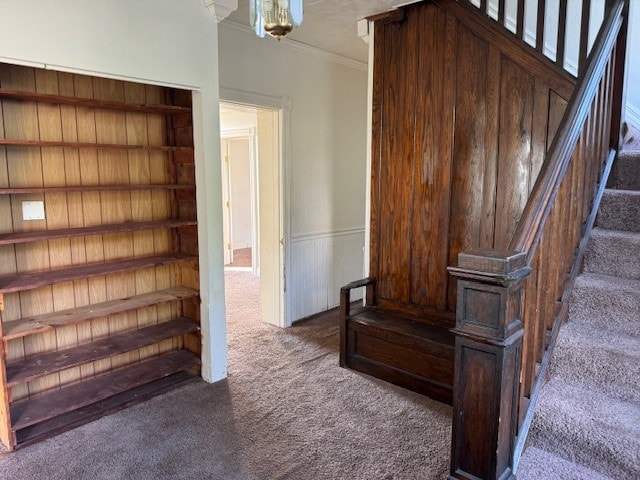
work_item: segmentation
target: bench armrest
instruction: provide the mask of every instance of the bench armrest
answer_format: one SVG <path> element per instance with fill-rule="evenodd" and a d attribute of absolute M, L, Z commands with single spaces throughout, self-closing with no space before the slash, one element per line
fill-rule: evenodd
<path fill-rule="evenodd" d="M 340 297 L 340 312 L 343 319 L 350 315 L 350 306 L 351 302 L 350 297 L 351 290 L 357 288 L 366 287 L 365 302 L 366 305 L 371 305 L 375 304 L 374 288 L 376 281 L 376 279 L 372 277 L 368 277 L 363 279 L 352 282 L 342 287 Z"/>

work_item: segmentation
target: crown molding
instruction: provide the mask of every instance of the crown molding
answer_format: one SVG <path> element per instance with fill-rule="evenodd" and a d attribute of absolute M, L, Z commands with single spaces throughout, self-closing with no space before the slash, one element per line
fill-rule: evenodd
<path fill-rule="evenodd" d="M 213 18 L 218 24 L 227 17 L 234 11 L 238 9 L 238 0 L 203 0 L 205 7 L 209 10 Z"/>
<path fill-rule="evenodd" d="M 279 48 L 327 61 L 333 62 L 345 66 L 362 71 L 367 71 L 367 63 L 352 59 L 320 49 L 285 37 L 274 45 Z M 250 27 L 227 20 L 221 23 L 220 26 L 230 31 L 241 34 L 250 36 L 255 42 L 263 42 L 266 40 L 258 38 Z"/>

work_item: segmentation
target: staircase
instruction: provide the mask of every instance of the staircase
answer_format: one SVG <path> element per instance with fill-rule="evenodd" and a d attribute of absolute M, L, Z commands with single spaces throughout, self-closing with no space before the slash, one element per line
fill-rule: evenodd
<path fill-rule="evenodd" d="M 549 380 L 540 396 L 525 452 L 521 460 L 517 476 L 519 480 L 548 479 L 569 480 L 640 479 L 640 132 L 634 131 L 618 159 L 609 185 L 614 188 L 606 190 L 600 208 L 597 223 L 590 240 L 583 273 L 577 278 L 573 291 L 568 322 L 562 326 L 552 361 Z"/>

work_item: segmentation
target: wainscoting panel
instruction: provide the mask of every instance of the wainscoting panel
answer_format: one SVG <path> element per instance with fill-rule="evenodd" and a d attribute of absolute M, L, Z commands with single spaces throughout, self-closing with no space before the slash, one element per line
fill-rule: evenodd
<path fill-rule="evenodd" d="M 292 238 L 290 260 L 287 270 L 287 316 L 290 321 L 295 321 L 329 309 L 338 306 L 340 286 L 363 277 L 364 267 L 363 249 L 364 245 L 364 229 L 351 230 L 322 234 L 301 236 Z M 354 290 L 352 300 L 362 299 L 362 292 Z"/>

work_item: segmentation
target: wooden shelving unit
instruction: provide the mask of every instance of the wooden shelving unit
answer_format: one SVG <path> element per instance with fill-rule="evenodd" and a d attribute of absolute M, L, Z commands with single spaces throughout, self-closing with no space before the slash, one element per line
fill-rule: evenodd
<path fill-rule="evenodd" d="M 195 189 L 195 185 L 175 184 L 132 184 L 128 185 L 94 185 L 80 186 L 76 185 L 65 187 L 28 187 L 0 188 L 0 195 L 19 194 L 26 194 L 24 195 L 43 193 L 60 193 L 91 192 L 125 191 L 148 190 L 191 190 Z"/>
<path fill-rule="evenodd" d="M 68 105 L 80 107 L 99 109 L 168 115 L 184 114 L 190 117 L 192 108 L 183 106 L 160 104 L 142 104 L 100 100 L 89 98 L 82 98 L 70 96 L 48 94 L 7 89 L 0 88 L 0 99 L 7 99 L 47 103 L 58 105 Z"/>
<path fill-rule="evenodd" d="M 198 255 L 191 101 L 190 92 L 64 73 L 0 64 L 0 339 L 0 443 L 9 450 L 41 439 L 180 385 L 199 374 L 200 352 Z M 47 219 L 30 222 L 22 219 L 21 202 L 43 200 Z"/>
<path fill-rule="evenodd" d="M 81 228 L 75 228 L 41 231 L 32 231 L 4 234 L 0 234 L 0 245 L 25 243 L 41 241 L 62 238 L 120 233 L 147 230 L 193 226 L 197 225 L 196 220 L 160 220 L 162 221 L 142 222 L 133 222 L 122 224 L 112 224 L 93 226 Z"/>
<path fill-rule="evenodd" d="M 191 147 L 160 145 L 145 145 L 123 144 L 93 143 L 55 141 L 28 140 L 14 139 L 0 139 L 0 146 L 32 147 L 37 148 L 55 147 L 85 149 L 114 149 L 118 150 L 167 151 L 193 151 Z"/>

